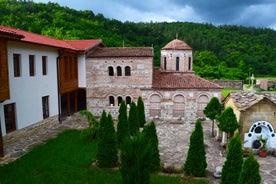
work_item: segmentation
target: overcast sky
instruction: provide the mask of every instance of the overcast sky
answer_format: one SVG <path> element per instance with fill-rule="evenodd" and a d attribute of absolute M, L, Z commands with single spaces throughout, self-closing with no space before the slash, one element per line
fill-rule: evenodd
<path fill-rule="evenodd" d="M 209 23 L 216 25 L 226 24 L 272 28 L 276 30 L 276 0 L 50 0 L 52 2 L 56 2 L 62 6 L 66 6 L 78 10 L 92 10 L 96 14 L 101 13 L 107 18 L 121 20 L 119 21 L 143 22 L 147 22 L 151 21 L 156 22 L 161 22 L 165 21 L 169 22 L 176 21 L 184 22 L 186 21 L 190 22 Z M 42 2 L 47 3 L 49 0 L 32 0 L 35 2 Z"/>

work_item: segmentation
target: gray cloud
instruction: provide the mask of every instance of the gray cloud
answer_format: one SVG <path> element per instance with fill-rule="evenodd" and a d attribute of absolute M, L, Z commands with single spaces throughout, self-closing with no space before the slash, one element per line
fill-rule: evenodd
<path fill-rule="evenodd" d="M 274 12 L 276 8 L 276 2 L 273 0 L 212 0 L 153 0 L 150 1 L 146 0 L 106 0 L 102 1 L 94 0 L 81 0 L 77 1 L 63 0 L 51 0 L 58 3 L 61 5 L 80 10 L 91 10 L 96 14 L 101 13 L 106 17 L 116 19 L 123 21 L 144 22 L 154 21 L 155 22 L 166 21 L 170 22 L 175 21 L 206 22 L 217 25 L 228 24 L 261 27 L 268 27 L 276 30 L 276 15 Z M 34 2 L 46 2 L 49 0 L 34 0 Z"/>

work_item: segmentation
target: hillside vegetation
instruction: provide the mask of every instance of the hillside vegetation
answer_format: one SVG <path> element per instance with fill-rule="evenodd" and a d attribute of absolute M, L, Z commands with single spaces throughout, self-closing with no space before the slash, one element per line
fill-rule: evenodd
<path fill-rule="evenodd" d="M 67 7 L 63 7 L 56 3 L 35 3 L 31 1 L 0 0 L 0 19 L 1 25 L 17 28 L 61 39 L 102 39 L 105 44 L 109 47 L 116 46 L 153 46 L 155 53 L 155 66 L 159 66 L 160 49 L 171 40 L 177 38 L 183 40 L 193 48 L 194 52 L 194 69 L 197 75 L 211 79 L 244 79 L 254 73 L 255 76 L 261 75 L 263 76 L 267 75 L 271 76 L 276 75 L 276 31 L 266 28 L 247 27 L 232 25 L 215 26 L 208 23 L 175 22 L 171 23 L 163 22 L 159 23 L 155 22 L 145 23 L 122 22 L 117 20 L 105 18 L 102 14 L 95 15 L 92 11 L 88 10 L 82 11 L 75 10 Z"/>

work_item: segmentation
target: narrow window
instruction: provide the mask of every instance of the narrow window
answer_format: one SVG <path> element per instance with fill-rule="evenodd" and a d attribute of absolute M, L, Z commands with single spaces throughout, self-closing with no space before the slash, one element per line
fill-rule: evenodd
<path fill-rule="evenodd" d="M 46 96 L 42 97 L 42 105 L 43 115 L 43 119 L 45 119 L 49 117 L 49 96 Z"/>
<path fill-rule="evenodd" d="M 165 56 L 164 59 L 164 70 L 167 70 L 167 61 Z"/>
<path fill-rule="evenodd" d="M 118 107 L 122 101 L 122 97 L 120 95 L 118 98 Z"/>
<path fill-rule="evenodd" d="M 109 104 L 110 106 L 114 106 L 114 97 L 113 96 L 109 96 Z"/>
<path fill-rule="evenodd" d="M 126 98 L 126 104 L 129 105 L 131 104 L 131 98 L 132 97 L 128 96 Z"/>
<path fill-rule="evenodd" d="M 8 133 L 16 130 L 16 120 L 15 116 L 16 118 L 15 109 L 15 103 L 10 104 L 4 105 L 4 110 L 5 120 L 6 132 Z"/>
<path fill-rule="evenodd" d="M 30 76 L 34 76 L 35 74 L 35 66 L 34 55 L 29 55 L 29 74 Z"/>
<path fill-rule="evenodd" d="M 114 71 L 112 66 L 109 66 L 108 68 L 109 76 L 114 76 Z"/>
<path fill-rule="evenodd" d="M 188 70 L 191 70 L 191 57 L 189 57 L 188 68 Z"/>
<path fill-rule="evenodd" d="M 20 77 L 21 75 L 21 65 L 20 54 L 13 54 L 13 58 L 14 70 L 14 77 Z"/>
<path fill-rule="evenodd" d="M 176 71 L 179 71 L 179 57 L 176 57 Z"/>
<path fill-rule="evenodd" d="M 122 70 L 120 66 L 118 66 L 117 69 L 117 76 L 122 76 Z"/>
<path fill-rule="evenodd" d="M 126 66 L 125 69 L 125 76 L 131 76 L 131 70 L 129 66 Z"/>
<path fill-rule="evenodd" d="M 42 73 L 43 75 L 47 75 L 47 56 L 42 56 Z"/>

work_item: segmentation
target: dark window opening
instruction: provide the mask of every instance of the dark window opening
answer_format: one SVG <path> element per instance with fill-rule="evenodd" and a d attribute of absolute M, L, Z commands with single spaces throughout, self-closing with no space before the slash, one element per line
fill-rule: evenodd
<path fill-rule="evenodd" d="M 47 75 L 47 56 L 42 56 L 42 73 L 43 75 Z"/>
<path fill-rule="evenodd" d="M 164 70 L 167 70 L 167 61 L 165 56 L 164 59 Z"/>
<path fill-rule="evenodd" d="M 118 107 L 122 101 L 122 97 L 119 96 L 118 99 Z"/>
<path fill-rule="evenodd" d="M 128 96 L 126 98 L 126 104 L 129 105 L 131 104 L 131 98 L 132 97 Z"/>
<path fill-rule="evenodd" d="M 125 69 L 125 76 L 131 76 L 131 68 L 128 66 L 126 66 Z"/>
<path fill-rule="evenodd" d="M 43 115 L 43 119 L 45 119 L 49 117 L 49 96 L 46 96 L 42 97 L 42 105 Z"/>
<path fill-rule="evenodd" d="M 109 75 L 110 76 L 114 76 L 114 71 L 112 66 L 110 66 L 108 67 Z"/>
<path fill-rule="evenodd" d="M 191 70 L 191 57 L 189 57 L 188 70 Z"/>
<path fill-rule="evenodd" d="M 15 111 L 15 103 L 10 104 L 4 105 L 5 122 L 6 130 L 7 133 L 11 132 L 16 130 L 16 120 L 15 116 L 16 118 Z"/>
<path fill-rule="evenodd" d="M 179 57 L 176 57 L 176 71 L 179 71 Z"/>
<path fill-rule="evenodd" d="M 29 74 L 30 76 L 34 76 L 35 74 L 35 66 L 34 55 L 29 55 Z"/>
<path fill-rule="evenodd" d="M 21 75 L 21 67 L 20 54 L 13 54 L 13 58 L 14 70 L 14 77 L 20 77 Z"/>
<path fill-rule="evenodd" d="M 122 70 L 120 66 L 118 66 L 117 69 L 117 76 L 122 76 Z"/>
<path fill-rule="evenodd" d="M 114 101 L 115 101 L 113 96 L 109 96 L 109 104 L 110 106 L 114 106 Z"/>

